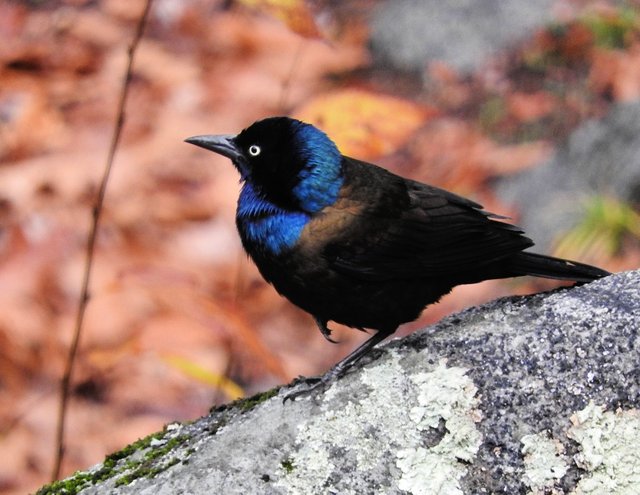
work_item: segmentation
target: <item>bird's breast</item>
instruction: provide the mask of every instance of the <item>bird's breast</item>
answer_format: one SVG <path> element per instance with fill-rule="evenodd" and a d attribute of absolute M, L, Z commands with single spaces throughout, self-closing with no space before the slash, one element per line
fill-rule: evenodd
<path fill-rule="evenodd" d="M 236 215 L 236 224 L 245 250 L 255 259 L 255 254 L 259 253 L 276 256 L 295 245 L 303 229 L 310 219 L 309 215 L 303 212 L 287 210 L 274 204 L 257 191 L 251 183 L 245 182 L 238 200 Z"/>
<path fill-rule="evenodd" d="M 252 256 L 256 250 L 278 256 L 295 245 L 309 219 L 308 215 L 301 213 L 274 213 L 263 216 L 243 217 L 239 216 L 235 219 L 245 249 Z"/>

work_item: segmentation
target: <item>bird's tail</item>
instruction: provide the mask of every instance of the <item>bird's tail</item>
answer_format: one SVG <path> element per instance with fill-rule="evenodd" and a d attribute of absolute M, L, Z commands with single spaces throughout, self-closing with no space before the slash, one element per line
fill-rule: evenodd
<path fill-rule="evenodd" d="M 512 259 L 509 268 L 518 275 L 529 275 L 547 278 L 566 280 L 571 280 L 579 282 L 587 282 L 610 275 L 609 272 L 593 266 L 577 262 L 534 253 L 522 252 Z"/>

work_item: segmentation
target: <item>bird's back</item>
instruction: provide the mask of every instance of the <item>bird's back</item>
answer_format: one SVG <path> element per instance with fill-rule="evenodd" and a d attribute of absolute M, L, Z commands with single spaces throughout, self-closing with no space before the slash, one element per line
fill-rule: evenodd
<path fill-rule="evenodd" d="M 522 236 L 518 228 L 494 220 L 475 203 L 442 190 L 404 179 L 376 166 L 345 157 L 343 165 L 344 183 L 336 202 L 312 216 L 301 231 L 293 247 L 277 254 L 260 248 L 253 243 L 245 246 L 266 280 L 294 303 L 319 318 L 336 321 L 353 327 L 388 328 L 417 318 L 424 307 L 438 300 L 455 285 L 509 275 L 496 272 L 492 264 L 531 245 L 531 240 Z"/>

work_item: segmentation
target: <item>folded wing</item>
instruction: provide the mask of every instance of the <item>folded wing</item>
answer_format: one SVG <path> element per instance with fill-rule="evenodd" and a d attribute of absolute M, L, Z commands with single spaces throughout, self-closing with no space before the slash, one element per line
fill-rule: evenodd
<path fill-rule="evenodd" d="M 361 279 L 376 281 L 394 279 L 409 279 L 446 276 L 450 277 L 455 274 L 474 273 L 480 272 L 486 277 L 487 266 L 496 269 L 496 278 L 509 275 L 500 273 L 499 263 L 534 244 L 517 226 L 500 221 L 503 217 L 484 211 L 479 204 L 435 187 L 404 179 L 389 173 L 384 187 L 397 203 L 402 196 L 404 204 L 375 202 L 383 207 L 370 210 L 363 210 L 357 224 L 363 226 L 357 236 L 347 235 L 344 242 L 338 242 L 328 248 L 334 269 Z M 349 174 L 360 178 L 366 175 L 360 162 L 348 158 L 350 168 L 355 169 Z"/>

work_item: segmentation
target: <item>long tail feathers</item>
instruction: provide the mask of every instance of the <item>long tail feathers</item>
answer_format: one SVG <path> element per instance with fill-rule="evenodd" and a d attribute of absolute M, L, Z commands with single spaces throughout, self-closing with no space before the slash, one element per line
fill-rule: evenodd
<path fill-rule="evenodd" d="M 589 282 L 596 279 L 604 277 L 611 273 L 593 266 L 572 261 L 534 253 L 524 252 L 520 252 L 513 260 L 509 267 L 518 275 L 529 275 L 547 278 L 566 280 L 571 280 L 579 282 Z"/>

